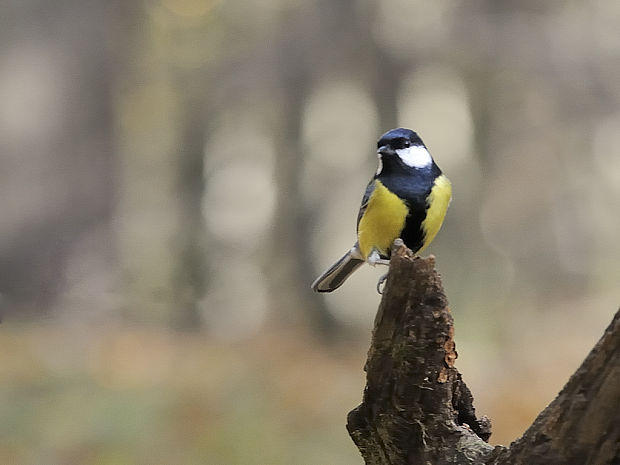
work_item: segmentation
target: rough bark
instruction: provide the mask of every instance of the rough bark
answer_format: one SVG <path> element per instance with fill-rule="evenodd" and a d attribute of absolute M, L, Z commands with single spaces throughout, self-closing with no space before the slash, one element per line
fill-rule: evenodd
<path fill-rule="evenodd" d="M 395 241 L 389 275 L 376 319 L 366 367 L 367 381 L 362 404 L 349 413 L 347 429 L 368 465 L 443 464 L 611 465 L 617 463 L 620 440 L 620 423 L 617 412 L 620 405 L 620 318 L 617 314 L 604 336 L 555 400 L 539 416 L 526 433 L 509 448 L 502 446 L 492 447 L 486 442 L 491 434 L 491 424 L 487 417 L 476 418 L 472 395 L 454 365 L 457 355 L 455 348 L 453 321 L 433 257 L 425 258 L 414 257 L 401 241 Z"/>
<path fill-rule="evenodd" d="M 547 408 L 543 410 L 521 438 L 512 443 L 509 449 L 503 453 L 495 463 L 499 464 L 520 465 L 556 464 L 560 465 L 620 465 L 620 310 L 619 310 L 602 337 L 578 369 L 555 399 Z"/>

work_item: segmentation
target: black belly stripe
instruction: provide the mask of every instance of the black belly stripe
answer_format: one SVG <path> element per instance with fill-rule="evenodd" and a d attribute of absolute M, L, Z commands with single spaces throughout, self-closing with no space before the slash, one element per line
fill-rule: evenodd
<path fill-rule="evenodd" d="M 424 233 L 422 229 L 422 224 L 426 216 L 426 210 L 417 210 L 411 212 L 407 217 L 405 226 L 401 234 L 401 237 L 407 247 L 411 249 L 414 253 L 421 249 L 424 243 Z"/>
<path fill-rule="evenodd" d="M 410 212 L 406 219 L 405 226 L 401 232 L 400 237 L 406 246 L 414 252 L 414 253 L 421 249 L 424 243 L 424 232 L 421 225 L 426 217 L 426 210 L 417 210 Z M 390 251 L 388 251 L 388 256 L 382 256 L 382 258 L 389 258 Z"/>

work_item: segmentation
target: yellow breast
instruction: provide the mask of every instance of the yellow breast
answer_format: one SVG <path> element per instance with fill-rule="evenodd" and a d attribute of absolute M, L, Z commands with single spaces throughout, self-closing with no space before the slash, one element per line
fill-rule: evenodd
<path fill-rule="evenodd" d="M 391 192 L 379 181 L 375 179 L 375 187 L 369 199 L 367 208 L 359 222 L 358 227 L 358 239 L 360 250 L 364 259 L 367 259 L 374 247 L 382 254 L 386 256 L 393 242 L 400 234 L 403 229 L 408 212 L 408 208 L 401 199 Z"/>
<path fill-rule="evenodd" d="M 422 224 L 424 235 L 424 243 L 418 252 L 420 253 L 430 244 L 437 234 L 444 220 L 451 199 L 452 189 L 451 184 L 447 177 L 442 174 L 436 180 L 427 200 L 428 207 L 426 217 Z"/>

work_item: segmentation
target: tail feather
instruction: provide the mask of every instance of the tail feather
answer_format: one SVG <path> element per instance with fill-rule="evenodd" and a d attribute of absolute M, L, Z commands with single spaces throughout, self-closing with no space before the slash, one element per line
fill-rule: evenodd
<path fill-rule="evenodd" d="M 323 273 L 312 283 L 311 288 L 317 292 L 331 292 L 340 287 L 349 276 L 360 266 L 365 262 L 359 255 L 359 252 L 354 248 L 348 252 L 327 270 Z"/>

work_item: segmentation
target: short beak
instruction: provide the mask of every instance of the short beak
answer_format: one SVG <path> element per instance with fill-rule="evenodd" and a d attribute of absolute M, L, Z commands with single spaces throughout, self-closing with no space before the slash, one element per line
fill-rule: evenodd
<path fill-rule="evenodd" d="M 385 145 L 378 148 L 377 153 L 383 156 L 386 156 L 395 155 L 395 151 L 389 145 Z"/>

